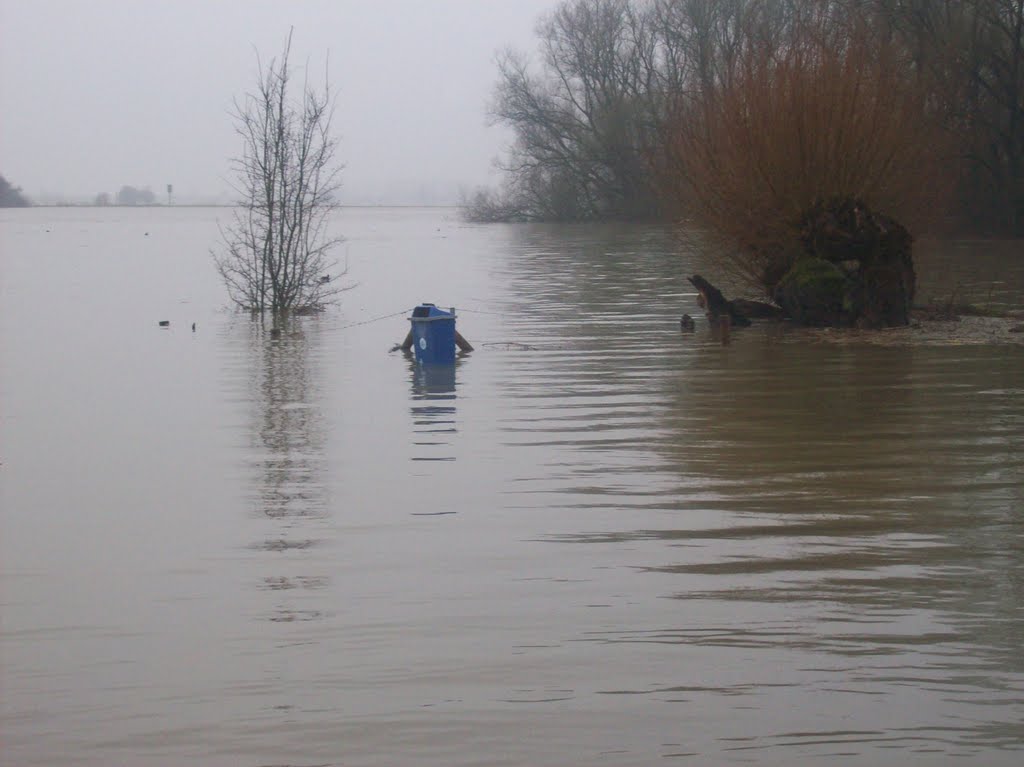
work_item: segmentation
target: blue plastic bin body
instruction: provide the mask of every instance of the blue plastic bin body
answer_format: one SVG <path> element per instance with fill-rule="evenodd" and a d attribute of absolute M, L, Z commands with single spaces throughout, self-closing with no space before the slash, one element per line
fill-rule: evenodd
<path fill-rule="evenodd" d="M 417 362 L 424 364 L 455 364 L 455 311 L 448 312 L 440 309 L 433 304 L 425 303 L 414 308 L 410 321 L 413 335 L 413 346 Z"/>

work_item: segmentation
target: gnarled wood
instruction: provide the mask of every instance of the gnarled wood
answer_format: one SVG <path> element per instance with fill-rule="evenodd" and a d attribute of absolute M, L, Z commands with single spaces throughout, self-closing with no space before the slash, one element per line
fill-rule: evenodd
<path fill-rule="evenodd" d="M 732 301 L 727 300 L 720 290 L 700 275 L 693 275 L 688 279 L 700 293 L 700 303 L 705 310 L 709 319 L 714 325 L 718 325 L 722 317 L 727 317 L 733 327 L 745 327 L 751 324 L 750 320 L 736 309 Z"/>

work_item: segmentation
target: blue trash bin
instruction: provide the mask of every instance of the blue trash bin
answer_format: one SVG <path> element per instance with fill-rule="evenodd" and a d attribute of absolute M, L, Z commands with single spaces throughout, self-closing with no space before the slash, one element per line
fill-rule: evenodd
<path fill-rule="evenodd" d="M 415 307 L 410 318 L 416 361 L 425 364 L 455 364 L 455 311 L 445 311 L 428 302 Z"/>

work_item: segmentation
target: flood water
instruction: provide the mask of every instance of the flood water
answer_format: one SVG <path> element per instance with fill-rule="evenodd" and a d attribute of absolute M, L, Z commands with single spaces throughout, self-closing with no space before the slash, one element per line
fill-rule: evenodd
<path fill-rule="evenodd" d="M 880 347 L 818 343 L 774 327 L 737 331 L 724 347 L 699 319 L 696 334 L 679 333 L 680 313 L 698 314 L 685 275 L 715 270 L 663 231 L 646 227 L 466 226 L 449 209 L 349 209 L 338 214 L 351 290 L 324 316 L 293 320 L 280 335 L 229 310 L 208 255 L 228 211 L 213 209 L 32 209 L 0 212 L 0 762 L 6 765 L 652 765 L 656 764 L 1019 765 L 1024 759 L 1024 350 L 1019 346 Z M 923 291 L 1020 305 L 1024 282 L 1019 243 L 933 243 L 918 250 Z M 422 300 L 458 308 L 458 328 L 477 348 L 452 369 L 424 370 L 389 348 L 405 336 L 408 310 Z"/>

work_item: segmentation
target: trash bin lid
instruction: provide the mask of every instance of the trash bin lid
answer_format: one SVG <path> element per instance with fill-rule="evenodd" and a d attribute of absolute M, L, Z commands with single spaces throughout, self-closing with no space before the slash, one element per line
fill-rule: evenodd
<path fill-rule="evenodd" d="M 436 305 L 429 303 L 423 303 L 413 309 L 412 315 L 411 319 L 418 320 L 443 319 L 451 319 L 455 316 L 453 313 L 439 309 Z"/>

